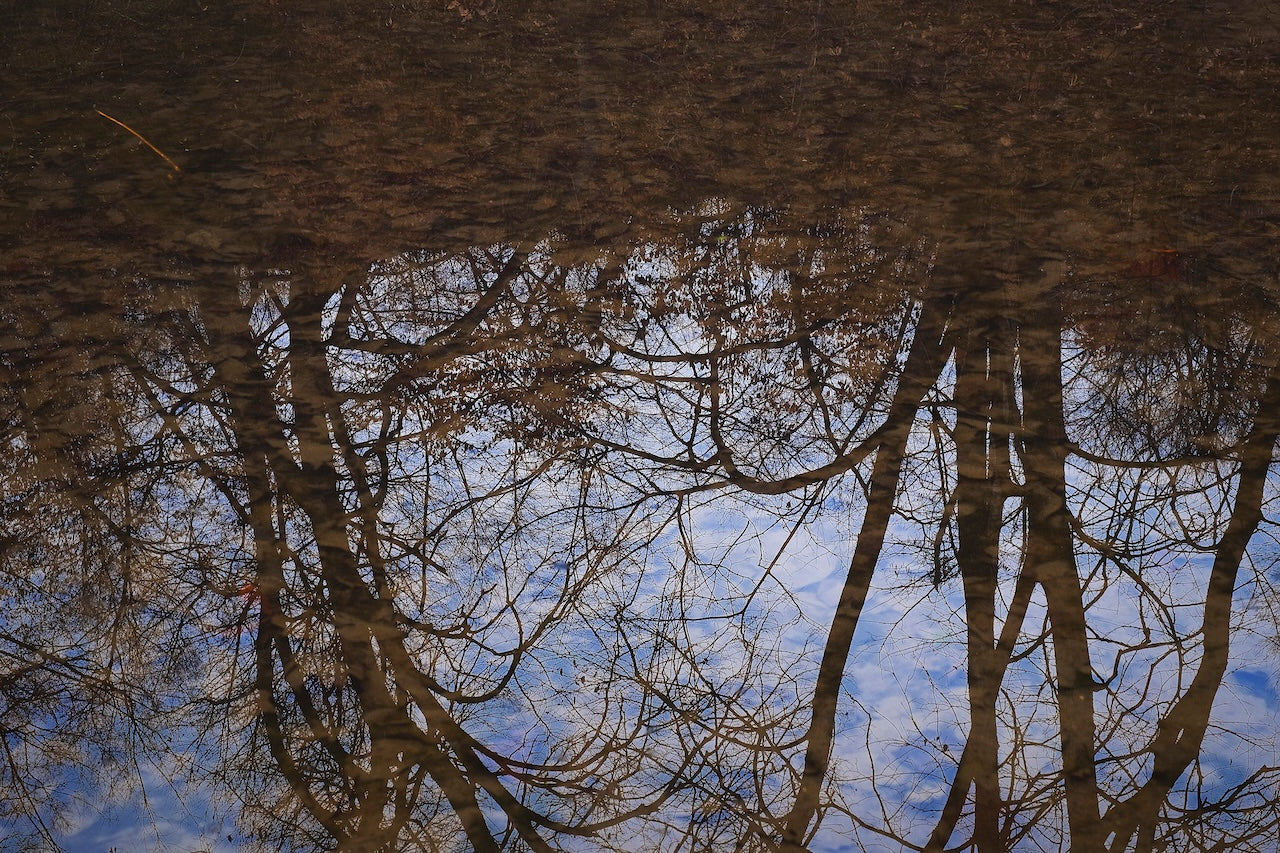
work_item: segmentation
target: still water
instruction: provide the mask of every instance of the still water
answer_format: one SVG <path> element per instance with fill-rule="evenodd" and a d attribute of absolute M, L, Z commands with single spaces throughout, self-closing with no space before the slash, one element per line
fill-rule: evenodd
<path fill-rule="evenodd" d="M 1280 821 L 1280 481 L 1274 472 L 1280 421 L 1280 31 L 1273 11 L 1220 2 L 692 2 L 259 2 L 0 2 L 0 289 L 0 848 L 416 851 L 1273 850 Z"/>

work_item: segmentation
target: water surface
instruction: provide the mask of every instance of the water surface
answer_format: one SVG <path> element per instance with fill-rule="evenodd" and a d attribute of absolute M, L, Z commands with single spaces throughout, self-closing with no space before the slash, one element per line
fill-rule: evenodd
<path fill-rule="evenodd" d="M 1280 818 L 1275 445 L 1280 424 L 1277 106 L 1280 47 L 1273 15 L 1224 3 L 1091 4 L 800 2 L 780 9 L 719 3 L 201 3 L 5 3 L 0 250 L 0 708 L 2 821 L 13 849 L 185 846 L 312 850 L 1271 850 Z"/>

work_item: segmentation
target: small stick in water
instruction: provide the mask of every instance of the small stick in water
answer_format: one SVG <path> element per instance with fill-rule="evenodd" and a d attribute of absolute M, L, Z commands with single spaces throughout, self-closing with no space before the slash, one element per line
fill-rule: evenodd
<path fill-rule="evenodd" d="M 142 142 L 171 166 L 176 173 L 182 171 L 177 164 L 137 131 L 118 119 L 100 110 L 95 110 L 98 114 L 118 125 L 130 133 Z"/>

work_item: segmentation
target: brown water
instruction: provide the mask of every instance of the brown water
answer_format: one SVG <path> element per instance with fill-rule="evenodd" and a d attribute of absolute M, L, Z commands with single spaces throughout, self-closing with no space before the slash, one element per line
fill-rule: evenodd
<path fill-rule="evenodd" d="M 0 189 L 0 599 L 0 822 L 16 850 L 189 843 L 204 849 L 485 850 L 1273 850 L 1280 811 L 1275 442 L 1280 429 L 1278 18 L 1224 3 L 891 3 L 806 0 L 783 8 L 723 3 L 225 3 L 4 3 Z"/>

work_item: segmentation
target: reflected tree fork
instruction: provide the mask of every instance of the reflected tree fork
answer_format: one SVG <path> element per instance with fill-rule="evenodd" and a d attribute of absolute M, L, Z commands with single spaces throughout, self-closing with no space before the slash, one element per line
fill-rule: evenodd
<path fill-rule="evenodd" d="M 1227 529 L 1216 550 L 1206 593 L 1203 621 L 1204 655 L 1189 687 L 1163 716 L 1143 753 L 1154 756 L 1152 776 L 1133 793 L 1101 812 L 1096 750 L 1097 739 L 1093 696 L 1098 687 L 1091 664 L 1082 581 L 1077 570 L 1071 511 L 1067 505 L 1066 467 L 1069 450 L 1064 418 L 1061 336 L 1063 317 L 1053 296 L 1015 324 L 1000 325 L 981 334 L 959 332 L 949 306 L 926 300 L 876 456 L 867 510 L 825 648 L 815 689 L 803 771 L 780 849 L 800 852 L 812 840 L 834 738 L 836 705 L 853 638 L 881 550 L 900 480 L 906 438 L 920 401 L 954 350 L 956 357 L 956 430 L 958 566 L 964 586 L 969 656 L 970 732 L 940 817 L 924 849 L 941 852 L 951 838 L 973 787 L 973 846 L 984 853 L 1008 850 L 1013 842 L 1011 816 L 999 792 L 996 698 L 1014 649 L 1033 590 L 1043 589 L 1053 649 L 1069 849 L 1076 853 L 1126 850 L 1136 840 L 1138 851 L 1152 851 L 1161 807 L 1176 781 L 1199 755 L 1214 697 L 1227 667 L 1232 596 L 1246 545 L 1262 518 L 1263 489 L 1280 429 L 1280 370 L 1271 366 L 1252 427 L 1239 448 L 1238 486 Z M 999 638 L 995 637 L 996 573 L 1004 500 L 1021 495 L 1026 527 L 1021 569 Z M 1009 443 L 1017 447 L 1026 485 L 1012 485 Z M 1015 371 L 1020 377 L 1024 410 L 1019 418 L 1015 403 Z"/>

